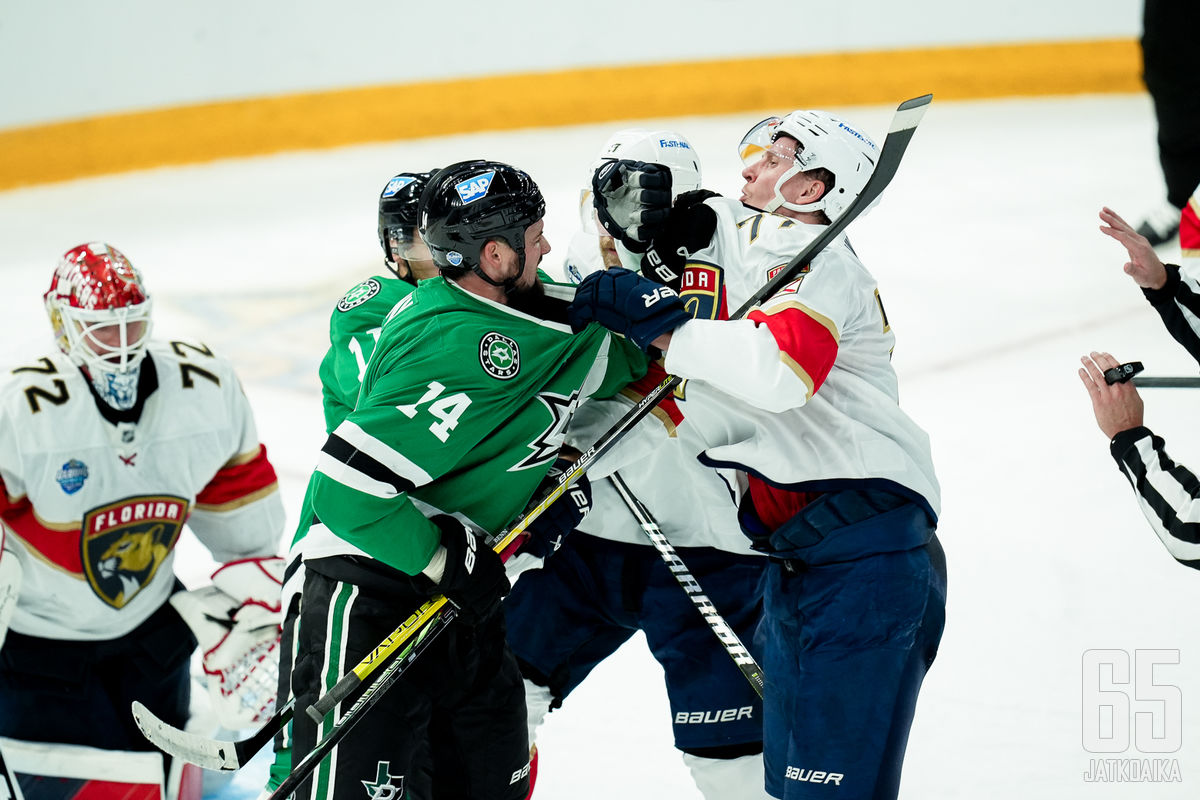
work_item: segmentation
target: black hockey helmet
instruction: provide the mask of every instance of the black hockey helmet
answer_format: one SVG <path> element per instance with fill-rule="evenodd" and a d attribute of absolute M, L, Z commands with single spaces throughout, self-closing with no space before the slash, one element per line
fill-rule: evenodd
<path fill-rule="evenodd" d="M 418 222 L 418 207 L 421 193 L 436 169 L 428 172 L 401 172 L 391 178 L 380 194 L 378 204 L 378 237 L 388 268 L 399 275 L 399 266 L 395 263 L 389 243 L 389 236 L 396 237 L 402 243 L 412 243 Z"/>
<path fill-rule="evenodd" d="M 527 173 L 507 164 L 485 160 L 471 160 L 455 163 L 435 173 L 423 191 L 420 202 L 420 232 L 432 255 L 433 261 L 444 275 L 454 278 L 472 270 L 491 285 L 501 285 L 480 270 L 480 252 L 485 243 L 492 240 L 504 240 L 517 254 L 521 264 L 525 261 L 525 231 L 545 215 L 544 199 L 537 185 Z"/>

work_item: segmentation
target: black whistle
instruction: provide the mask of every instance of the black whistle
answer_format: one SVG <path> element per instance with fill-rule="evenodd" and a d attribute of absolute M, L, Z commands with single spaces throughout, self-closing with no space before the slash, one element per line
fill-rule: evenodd
<path fill-rule="evenodd" d="M 1143 370 L 1143 363 L 1134 361 L 1122 364 L 1116 367 L 1109 369 L 1104 372 L 1104 377 L 1107 384 L 1122 383 L 1128 382 L 1132 377 Z"/>

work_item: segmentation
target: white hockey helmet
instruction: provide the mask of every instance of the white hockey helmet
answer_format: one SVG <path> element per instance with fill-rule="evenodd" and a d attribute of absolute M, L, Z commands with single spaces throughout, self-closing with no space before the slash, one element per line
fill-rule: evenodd
<path fill-rule="evenodd" d="M 599 233 L 600 229 L 594 219 L 591 184 L 592 177 L 600 166 L 607 161 L 625 159 L 665 165 L 670 168 L 672 176 L 672 199 L 683 193 L 700 188 L 703 182 L 699 157 L 690 142 L 679 133 L 668 130 L 652 130 L 640 128 L 630 128 L 617 131 L 608 139 L 593 162 L 587 177 L 586 188 L 581 192 L 580 203 L 581 221 L 585 230 Z"/>
<path fill-rule="evenodd" d="M 869 136 L 840 118 L 827 112 L 814 110 L 796 110 L 783 117 L 770 117 L 756 124 L 743 138 L 739 148 L 739 156 L 746 165 L 752 164 L 782 135 L 797 140 L 795 164 L 778 179 L 774 188 L 775 196 L 763 211 L 772 212 L 781 207 L 801 212 L 824 211 L 830 219 L 836 218 L 861 192 L 874 169 L 878 156 L 878 147 Z M 817 202 L 802 205 L 794 204 L 784 200 L 781 188 L 794 174 L 824 167 L 834 176 L 834 183 Z"/>

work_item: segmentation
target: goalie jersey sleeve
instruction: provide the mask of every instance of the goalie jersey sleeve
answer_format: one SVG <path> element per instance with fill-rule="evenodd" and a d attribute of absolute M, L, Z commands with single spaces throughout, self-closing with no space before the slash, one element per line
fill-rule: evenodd
<path fill-rule="evenodd" d="M 76 640 L 115 639 L 133 630 L 163 604 L 174 588 L 173 552 L 185 522 L 220 561 L 276 552 L 285 519 L 273 468 L 258 440 L 249 406 L 230 364 L 199 344 L 154 341 L 142 370 L 151 370 L 157 382 L 136 424 L 109 422 L 101 416 L 84 376 L 65 356 L 55 353 L 8 371 L 0 396 L 0 519 L 8 529 L 7 545 L 20 560 L 25 574 L 11 629 L 30 636 Z"/>
<path fill-rule="evenodd" d="M 1200 570 L 1200 481 L 1184 466 L 1173 462 L 1166 452 L 1164 440 L 1143 426 L 1117 433 L 1110 443 L 1110 450 L 1119 467 L 1134 488 L 1139 506 L 1150 525 L 1169 552 L 1179 563 Z"/>
<path fill-rule="evenodd" d="M 789 263 L 822 229 L 787 218 L 760 212 L 728 199 L 716 197 L 705 202 L 717 211 L 718 223 L 711 245 L 688 259 L 682 285 L 684 302 L 695 317 L 675 331 L 666 358 L 666 370 L 687 380 L 678 399 L 685 420 L 699 428 L 705 444 L 702 460 L 713 466 L 739 468 L 777 487 L 800 491 L 820 491 L 845 482 L 883 481 L 922 502 L 936 519 L 941 504 L 927 435 L 899 408 L 897 379 L 890 363 L 895 340 L 874 280 L 842 237 L 824 250 L 796 278 L 739 321 L 728 316 Z"/>
<path fill-rule="evenodd" d="M 558 454 L 570 417 L 583 397 L 613 395 L 646 370 L 646 357 L 630 344 L 594 325 L 575 335 L 567 325 L 536 318 L 474 296 L 439 277 L 422 283 L 388 318 L 366 373 L 357 405 L 325 442 L 308 490 L 318 524 L 302 525 L 298 535 L 305 560 L 340 554 L 367 555 L 403 572 L 414 575 L 426 566 L 439 542 L 438 528 L 427 518 L 440 513 L 453 514 L 478 531 L 497 534 L 521 512 Z"/>

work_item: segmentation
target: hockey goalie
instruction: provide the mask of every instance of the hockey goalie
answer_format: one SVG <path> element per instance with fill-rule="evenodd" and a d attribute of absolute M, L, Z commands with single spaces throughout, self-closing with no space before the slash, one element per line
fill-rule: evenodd
<path fill-rule="evenodd" d="M 0 370 L 0 660 L 0 752 L 15 781 L 5 780 L 2 791 L 32 800 L 70 800 L 86 789 L 89 799 L 197 797 L 200 785 L 141 736 L 130 710 L 136 700 L 173 725 L 186 727 L 191 709 L 192 663 L 196 649 L 217 719 L 227 726 L 253 725 L 262 709 L 273 709 L 281 558 L 276 557 L 285 518 L 273 466 L 260 442 L 248 401 L 230 363 L 199 342 L 152 339 L 151 296 L 142 275 L 119 250 L 102 242 L 75 246 L 60 258 L 43 298 L 56 344 Z M 177 545 L 186 526 L 218 566 L 212 585 L 189 592 L 174 574 Z"/>

